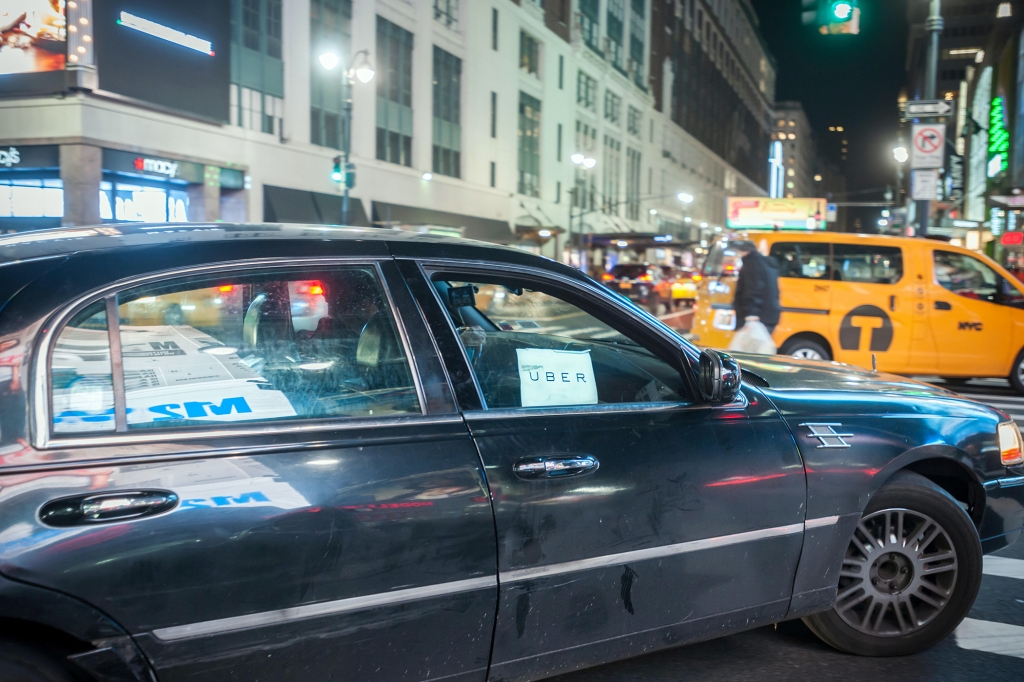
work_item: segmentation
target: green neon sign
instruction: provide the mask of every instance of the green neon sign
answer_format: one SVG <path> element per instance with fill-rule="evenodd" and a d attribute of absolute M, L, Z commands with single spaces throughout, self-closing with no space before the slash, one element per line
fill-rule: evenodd
<path fill-rule="evenodd" d="M 1009 134 L 1004 125 L 1004 114 L 1003 99 L 1000 95 L 992 99 L 990 111 L 988 152 L 989 156 L 988 177 L 994 177 L 1005 171 L 1008 166 L 1008 157 L 1010 138 Z"/>

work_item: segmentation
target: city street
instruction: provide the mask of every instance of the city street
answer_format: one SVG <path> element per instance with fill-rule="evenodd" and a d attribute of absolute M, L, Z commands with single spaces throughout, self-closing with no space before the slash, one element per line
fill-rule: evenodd
<path fill-rule="evenodd" d="M 977 600 L 967 619 L 953 635 L 924 653 L 904 658 L 874 659 L 844 655 L 819 641 L 801 621 L 788 622 L 727 637 L 553 678 L 547 682 L 637 682 L 714 681 L 859 682 L 865 679 L 899 680 L 903 682 L 974 682 L 978 680 L 1024 680 L 1024 544 L 1017 543 L 985 559 L 985 573 Z M 977 380 L 956 388 L 965 395 L 1003 409 L 1020 422 L 1024 419 L 1024 397 L 1015 394 L 1004 380 Z M 922 377 L 937 384 L 943 384 L 937 377 Z"/>

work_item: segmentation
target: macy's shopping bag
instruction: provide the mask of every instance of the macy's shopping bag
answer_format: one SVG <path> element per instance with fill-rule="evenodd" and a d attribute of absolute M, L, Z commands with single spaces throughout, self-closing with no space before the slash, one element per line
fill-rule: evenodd
<path fill-rule="evenodd" d="M 777 349 L 771 335 L 763 323 L 756 317 L 747 317 L 742 328 L 735 333 L 729 345 L 728 350 L 732 351 L 761 354 L 775 354 Z"/>

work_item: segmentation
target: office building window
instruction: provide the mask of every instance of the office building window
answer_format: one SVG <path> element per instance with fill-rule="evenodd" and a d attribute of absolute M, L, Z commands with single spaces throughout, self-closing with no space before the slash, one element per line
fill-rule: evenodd
<path fill-rule="evenodd" d="M 604 114 L 604 118 L 613 124 L 618 124 L 621 117 L 621 108 L 622 102 L 621 98 L 610 91 L 611 90 L 605 90 Z"/>
<path fill-rule="evenodd" d="M 490 164 L 490 185 L 492 188 L 496 186 L 496 163 L 492 161 Z"/>
<path fill-rule="evenodd" d="M 520 91 L 518 138 L 518 193 L 534 197 L 540 197 L 540 163 L 539 142 L 541 107 L 541 102 L 537 99 Z"/>
<path fill-rule="evenodd" d="M 602 191 L 603 195 L 602 210 L 607 214 L 618 215 L 618 204 L 620 187 L 621 141 L 611 136 L 605 135 L 602 165 Z"/>
<path fill-rule="evenodd" d="M 497 93 L 492 91 L 490 100 L 491 104 L 490 117 L 490 135 L 492 138 L 496 138 L 497 100 Z"/>
<path fill-rule="evenodd" d="M 498 51 L 498 11 L 496 8 L 492 8 L 492 50 Z"/>
<path fill-rule="evenodd" d="M 280 133 L 283 113 L 283 62 L 281 58 L 281 0 L 231 0 L 232 28 L 232 55 L 238 55 L 231 60 L 230 112 L 229 119 L 232 124 L 251 130 L 274 134 Z"/>
<path fill-rule="evenodd" d="M 612 65 L 621 72 L 625 72 L 624 53 L 623 49 L 625 16 L 625 0 L 607 0 L 607 24 L 606 29 L 608 50 L 607 55 Z"/>
<path fill-rule="evenodd" d="M 626 218 L 632 220 L 639 220 L 640 214 L 641 152 L 627 147 L 626 156 L 627 167 L 626 170 Z"/>
<path fill-rule="evenodd" d="M 311 74 L 310 90 L 311 116 L 310 140 L 312 144 L 341 150 L 348 148 L 350 134 L 344 127 L 344 106 L 348 96 L 348 86 L 344 78 L 340 77 L 338 69 L 347 68 L 351 52 L 351 0 L 310 0 L 310 52 Z M 325 45 L 337 46 L 342 64 L 334 70 L 326 70 L 318 61 Z"/>
<path fill-rule="evenodd" d="M 631 0 L 629 57 L 630 57 L 629 69 L 637 86 L 645 89 L 644 75 L 645 27 L 645 0 Z"/>
<path fill-rule="evenodd" d="M 557 132 L 556 155 L 556 161 L 561 162 L 562 160 L 562 135 L 563 127 L 560 122 L 557 126 Z"/>
<path fill-rule="evenodd" d="M 627 130 L 629 134 L 639 137 L 642 120 L 642 114 L 640 110 L 630 106 L 628 107 L 627 124 Z"/>
<path fill-rule="evenodd" d="M 458 0 L 434 0 L 434 18 L 445 26 L 454 30 L 457 28 Z"/>
<path fill-rule="evenodd" d="M 247 48 L 254 50 L 261 50 L 260 11 L 260 0 L 243 0 L 242 9 L 243 45 Z"/>
<path fill-rule="evenodd" d="M 539 76 L 539 42 L 527 33 L 520 31 L 520 69 L 531 75 Z"/>
<path fill-rule="evenodd" d="M 558 87 L 560 90 L 563 89 L 564 79 L 564 56 L 559 54 L 558 80 Z"/>
<path fill-rule="evenodd" d="M 453 55 L 434 45 L 433 50 L 433 127 L 432 168 L 433 172 L 453 177 L 460 177 L 461 135 L 460 117 L 461 99 L 461 60 Z"/>
<path fill-rule="evenodd" d="M 376 149 L 378 159 L 406 166 L 412 166 L 412 122 L 411 89 L 413 34 L 377 15 L 376 62 L 377 66 Z"/>
<path fill-rule="evenodd" d="M 267 46 L 266 51 L 269 56 L 279 59 L 282 59 L 282 0 L 266 0 L 267 13 L 266 18 L 266 24 Z"/>
<path fill-rule="evenodd" d="M 580 21 L 581 33 L 585 44 L 593 50 L 603 55 L 600 45 L 600 35 L 599 31 L 600 19 L 600 0 L 579 0 Z"/>
<path fill-rule="evenodd" d="M 590 110 L 596 110 L 597 81 L 587 75 L 583 71 L 579 71 L 577 85 L 577 104 L 582 106 Z"/>

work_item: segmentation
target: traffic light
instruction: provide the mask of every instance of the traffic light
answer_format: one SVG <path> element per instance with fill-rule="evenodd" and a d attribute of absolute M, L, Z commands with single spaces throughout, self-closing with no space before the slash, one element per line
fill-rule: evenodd
<path fill-rule="evenodd" d="M 333 170 L 331 174 L 331 179 L 335 182 L 339 183 L 343 180 L 342 165 L 342 160 L 341 156 L 336 156 L 333 160 Z"/>
<path fill-rule="evenodd" d="M 803 6 L 805 10 L 802 14 L 803 24 L 817 24 L 819 32 L 824 35 L 849 34 L 859 34 L 860 9 L 858 0 L 803 0 Z"/>
<path fill-rule="evenodd" d="M 356 185 L 356 165 L 353 163 L 349 163 L 345 165 L 345 184 L 348 189 L 353 189 Z"/>

